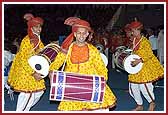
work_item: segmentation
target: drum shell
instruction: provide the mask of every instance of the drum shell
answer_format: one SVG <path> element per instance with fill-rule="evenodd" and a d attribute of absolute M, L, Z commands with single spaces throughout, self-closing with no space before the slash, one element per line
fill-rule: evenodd
<path fill-rule="evenodd" d="M 114 61 L 117 67 L 123 70 L 125 70 L 124 67 L 124 62 L 125 58 L 129 56 L 131 54 L 129 52 L 121 51 L 122 52 L 118 51 L 116 52 L 115 53 L 115 57 Z"/>
<path fill-rule="evenodd" d="M 49 67 L 51 63 L 52 62 L 53 62 L 58 53 L 60 49 L 60 46 L 56 44 L 52 44 L 54 43 L 50 44 L 49 44 L 46 46 L 36 55 L 31 56 L 28 60 L 28 62 L 32 69 L 38 73 L 40 73 L 42 78 L 46 77 L 47 76 L 49 71 Z"/>
<path fill-rule="evenodd" d="M 46 46 L 38 55 L 45 57 L 50 64 L 53 60 L 54 60 L 58 53 L 60 49 L 60 46 L 56 44 L 50 44 Z"/>
<path fill-rule="evenodd" d="M 104 97 L 105 85 L 106 83 L 104 77 L 97 76 L 91 75 L 85 75 L 73 73 L 62 72 L 58 71 L 54 71 L 52 75 L 51 82 L 50 96 L 50 100 L 57 101 L 78 101 L 91 102 L 102 103 Z"/>

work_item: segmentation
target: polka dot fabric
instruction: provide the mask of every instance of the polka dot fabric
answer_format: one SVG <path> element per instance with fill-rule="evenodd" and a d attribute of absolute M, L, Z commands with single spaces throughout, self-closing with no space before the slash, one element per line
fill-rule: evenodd
<path fill-rule="evenodd" d="M 72 53 L 74 46 L 74 45 L 70 48 L 70 52 L 68 53 L 68 57 L 66 63 L 65 71 L 70 72 L 72 72 L 84 74 L 88 74 L 95 75 L 104 76 L 106 80 L 108 79 L 107 74 L 108 71 L 105 65 L 104 64 L 99 52 L 97 49 L 97 48 L 90 44 L 87 44 L 87 47 L 89 52 L 89 56 L 88 61 L 82 62 L 84 61 L 79 61 L 84 63 L 75 64 L 77 63 L 72 63 L 71 58 Z M 59 105 L 58 110 L 63 111 L 75 111 L 90 110 L 94 110 L 102 108 L 106 108 L 115 106 L 116 102 L 116 98 L 112 91 L 111 90 L 107 84 L 105 88 L 105 93 L 103 103 L 93 103 L 89 102 L 71 101 L 61 101 L 61 103 Z M 55 59 L 55 60 L 50 66 L 50 70 L 58 70 L 58 69 L 63 63 L 65 59 L 66 55 L 60 52 Z M 86 59 L 88 58 L 84 58 L 82 59 Z"/>
<path fill-rule="evenodd" d="M 40 91 L 45 89 L 45 87 L 44 80 L 36 81 L 34 77 L 32 75 L 34 72 L 34 70 L 30 67 L 28 63 L 28 59 L 32 56 L 36 54 L 41 50 L 39 49 L 37 50 L 39 51 L 34 51 L 33 49 L 33 45 L 31 44 L 28 36 L 27 36 L 22 40 L 21 45 L 19 51 L 16 55 L 14 59 L 9 73 L 8 82 L 14 89 L 15 91 L 22 92 L 35 92 Z M 40 40 L 39 48 L 41 48 L 45 47 L 44 46 L 42 42 Z"/>
<path fill-rule="evenodd" d="M 145 83 L 152 82 L 158 80 L 158 79 L 163 77 L 164 71 L 163 67 L 158 60 L 157 57 L 155 57 L 152 51 L 150 42 L 146 39 L 148 38 L 142 37 L 142 41 L 141 41 L 139 49 L 134 52 L 134 53 L 138 55 L 142 58 L 143 62 L 144 63 L 142 68 L 141 71 L 136 74 L 130 74 L 128 80 L 130 81 L 128 82 L 137 83 Z"/>

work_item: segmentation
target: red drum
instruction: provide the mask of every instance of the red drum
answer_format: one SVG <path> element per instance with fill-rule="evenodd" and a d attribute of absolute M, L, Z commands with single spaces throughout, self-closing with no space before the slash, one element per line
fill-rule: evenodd
<path fill-rule="evenodd" d="M 114 61 L 117 67 L 123 70 L 125 70 L 124 67 L 124 62 L 125 58 L 131 54 L 131 52 L 126 51 L 126 47 L 125 46 L 121 46 L 117 48 L 116 49 L 115 55 L 114 59 L 115 57 Z"/>
<path fill-rule="evenodd" d="M 115 52 L 115 57 L 114 61 L 117 67 L 118 67 L 123 70 L 124 70 L 129 73 L 131 74 L 135 74 L 137 73 L 142 69 L 143 63 L 139 63 L 138 65 L 134 66 L 131 65 L 131 62 L 135 60 L 135 58 L 139 59 L 141 58 L 137 55 L 133 54 L 131 54 L 132 50 L 130 49 L 123 50 L 126 48 L 122 47 L 121 46 L 121 50 L 119 47 L 119 50 Z"/>
<path fill-rule="evenodd" d="M 49 71 L 49 66 L 53 60 L 54 60 L 58 53 L 60 49 L 60 46 L 56 44 L 52 44 L 54 43 L 50 44 L 49 44 L 42 49 L 38 55 L 31 56 L 28 60 L 29 65 L 38 73 L 42 74 L 42 76 L 43 78 L 47 76 Z"/>
<path fill-rule="evenodd" d="M 50 100 L 57 101 L 78 101 L 89 102 L 102 103 L 103 101 L 105 89 L 106 82 L 104 78 L 105 77 L 102 77 L 94 75 L 85 75 L 73 73 L 67 72 L 66 73 L 61 71 L 54 71 L 52 75 L 51 82 L 50 96 Z"/>
<path fill-rule="evenodd" d="M 48 44 L 48 45 L 44 47 L 44 49 L 38 54 L 45 57 L 48 61 L 50 63 L 54 60 L 56 56 L 60 49 L 60 46 L 56 44 Z"/>

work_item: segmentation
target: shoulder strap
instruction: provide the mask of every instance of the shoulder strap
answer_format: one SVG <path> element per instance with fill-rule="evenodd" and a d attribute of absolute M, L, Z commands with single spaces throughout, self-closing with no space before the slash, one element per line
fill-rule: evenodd
<path fill-rule="evenodd" d="M 61 71 L 63 71 L 65 67 L 65 64 L 67 60 L 68 56 L 70 52 L 70 48 L 72 47 L 73 43 L 69 46 L 69 47 L 65 60 L 61 69 Z"/>

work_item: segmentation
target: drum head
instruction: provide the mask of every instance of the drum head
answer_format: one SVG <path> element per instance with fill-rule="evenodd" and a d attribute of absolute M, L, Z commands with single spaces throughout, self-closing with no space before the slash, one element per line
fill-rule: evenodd
<path fill-rule="evenodd" d="M 141 58 L 137 55 L 133 54 L 134 55 L 129 55 L 124 61 L 124 67 L 125 71 L 126 71 L 131 74 L 136 74 L 137 73 L 142 69 L 143 63 L 140 63 L 134 67 L 132 67 L 131 62 L 132 60 L 133 62 L 135 57 L 136 58 L 140 59 Z"/>
<path fill-rule="evenodd" d="M 107 66 L 108 62 L 108 60 L 106 56 L 102 53 L 100 53 L 101 56 L 105 65 Z"/>
<path fill-rule="evenodd" d="M 38 73 L 42 74 L 44 76 L 40 76 L 43 78 L 47 76 L 48 75 L 49 67 L 49 63 L 45 58 L 41 56 L 36 55 L 31 57 L 28 59 L 28 61 L 29 65 Z"/>
<path fill-rule="evenodd" d="M 100 52 L 102 53 L 104 49 L 104 46 L 101 44 L 97 44 L 96 47 L 99 51 Z"/>

